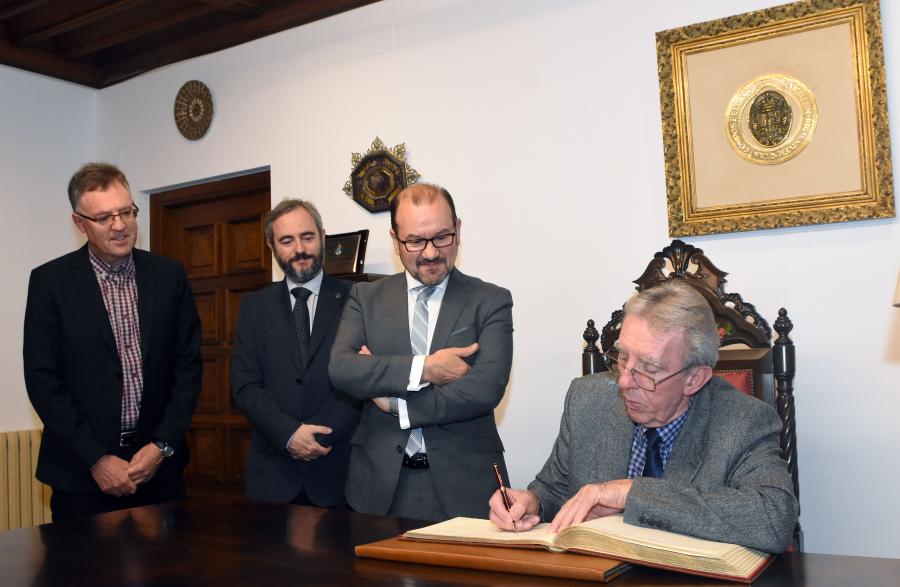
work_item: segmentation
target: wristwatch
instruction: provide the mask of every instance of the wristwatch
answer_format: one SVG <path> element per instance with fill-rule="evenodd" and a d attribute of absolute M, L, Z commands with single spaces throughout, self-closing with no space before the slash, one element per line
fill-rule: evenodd
<path fill-rule="evenodd" d="M 164 458 L 168 458 L 172 456 L 175 452 L 173 447 L 168 444 L 164 441 L 158 440 L 154 440 L 153 442 L 160 450 Z"/>

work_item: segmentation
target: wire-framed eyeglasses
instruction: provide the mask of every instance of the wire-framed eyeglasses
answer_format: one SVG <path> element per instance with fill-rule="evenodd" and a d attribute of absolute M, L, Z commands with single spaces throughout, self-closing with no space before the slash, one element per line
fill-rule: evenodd
<path fill-rule="evenodd" d="M 107 226 L 114 223 L 115 218 L 120 218 L 124 224 L 137 218 L 139 208 L 134 203 L 130 208 L 122 209 L 113 213 L 107 213 L 94 217 L 89 216 L 76 211 L 73 213 L 80 217 L 93 222 L 101 226 Z"/>
<path fill-rule="evenodd" d="M 661 384 L 692 367 L 691 365 L 686 366 L 671 374 L 659 379 L 653 377 L 636 369 L 628 368 L 624 366 L 619 349 L 613 347 L 603 354 L 604 361 L 611 372 L 617 376 L 623 371 L 628 371 L 631 375 L 637 385 L 642 389 L 648 392 L 655 392 L 657 387 Z"/>

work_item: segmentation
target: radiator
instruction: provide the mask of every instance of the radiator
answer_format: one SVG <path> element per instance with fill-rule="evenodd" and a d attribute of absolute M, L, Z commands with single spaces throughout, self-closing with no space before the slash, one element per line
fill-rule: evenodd
<path fill-rule="evenodd" d="M 51 488 L 37 481 L 34 476 L 41 437 L 41 430 L 0 432 L 0 531 L 37 525 L 51 521 L 49 504 Z"/>

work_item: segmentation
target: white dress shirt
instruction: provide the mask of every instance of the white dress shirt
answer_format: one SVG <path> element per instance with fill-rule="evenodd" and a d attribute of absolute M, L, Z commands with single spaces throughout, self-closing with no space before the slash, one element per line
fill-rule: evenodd
<path fill-rule="evenodd" d="M 430 351 L 435 326 L 439 315 L 443 298 L 445 294 L 449 275 L 442 282 L 435 286 L 435 291 L 427 301 L 428 315 L 427 338 L 427 344 Z M 426 355 L 415 355 L 413 359 L 408 384 L 407 391 L 412 392 L 418 391 L 427 386 L 428 382 L 422 382 L 422 377 Z M 415 309 L 417 294 L 414 289 L 423 285 L 408 272 L 406 272 L 408 300 L 408 324 L 411 329 Z M 406 401 L 399 398 L 397 403 L 399 423 L 402 429 L 409 429 L 410 425 Z"/>

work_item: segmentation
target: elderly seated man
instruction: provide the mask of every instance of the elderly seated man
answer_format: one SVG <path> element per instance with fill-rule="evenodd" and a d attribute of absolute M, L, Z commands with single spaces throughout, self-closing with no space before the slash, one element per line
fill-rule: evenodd
<path fill-rule="evenodd" d="M 779 442 L 781 422 L 772 407 L 739 391 L 711 373 L 718 357 L 719 341 L 713 315 L 705 299 L 687 283 L 671 281 L 640 292 L 628 301 L 618 341 L 606 354 L 612 371 L 575 379 L 568 390 L 559 433 L 548 460 L 527 490 L 507 490 L 512 504 L 508 512 L 498 491 L 490 500 L 492 522 L 504 530 L 527 530 L 542 520 L 552 520 L 552 532 L 587 520 L 624 511 L 625 522 L 723 542 L 735 543 L 769 552 L 782 552 L 789 543 L 800 511 L 786 463 L 781 456 Z"/>

